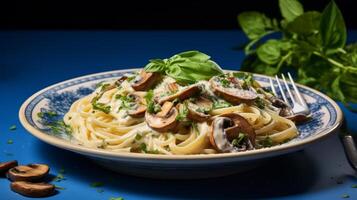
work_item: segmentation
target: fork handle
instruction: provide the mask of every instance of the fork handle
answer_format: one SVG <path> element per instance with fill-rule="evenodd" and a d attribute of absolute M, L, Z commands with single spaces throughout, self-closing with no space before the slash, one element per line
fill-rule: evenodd
<path fill-rule="evenodd" d="M 348 161 L 352 167 L 353 168 L 356 170 L 357 170 L 357 150 L 356 145 L 354 141 L 352 136 L 350 135 L 346 135 L 342 137 L 343 146 L 345 151 L 346 156 L 348 160 Z"/>

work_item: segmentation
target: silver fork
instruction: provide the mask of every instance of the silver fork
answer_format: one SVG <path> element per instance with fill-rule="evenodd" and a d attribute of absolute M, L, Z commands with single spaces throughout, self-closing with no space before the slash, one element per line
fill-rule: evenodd
<path fill-rule="evenodd" d="M 349 133 L 345 119 L 339 132 L 340 138 L 342 142 L 347 159 L 349 162 L 352 168 L 357 171 L 357 148 L 352 136 Z M 293 114 L 300 114 L 307 115 L 311 112 L 310 111 L 304 99 L 301 95 L 294 82 L 294 81 L 291 76 L 288 72 L 288 76 L 297 98 L 295 98 L 290 89 L 285 78 L 284 74 L 281 75 L 287 92 L 290 97 L 292 104 L 292 110 Z M 282 86 L 278 78 L 278 76 L 275 76 L 277 84 L 284 101 L 289 105 L 290 105 Z M 272 79 L 270 77 L 270 84 L 272 91 L 276 97 L 278 95 L 275 89 L 275 86 Z"/>
<path fill-rule="evenodd" d="M 277 75 L 275 76 L 276 82 L 280 91 L 282 97 L 285 103 L 291 107 L 292 109 L 293 114 L 301 114 L 306 115 L 310 114 L 310 111 L 305 100 L 302 96 L 295 84 L 295 83 L 290 74 L 289 72 L 288 75 L 290 82 L 294 90 L 294 95 L 290 88 L 288 84 L 284 75 L 285 74 L 281 74 L 282 78 L 285 88 L 285 90 L 284 90 L 280 80 L 279 79 Z M 270 84 L 272 91 L 276 97 L 278 95 L 275 89 L 275 86 L 272 79 L 270 77 Z M 289 99 L 290 97 L 291 103 L 289 101 L 287 97 L 288 95 Z M 285 92 L 283 91 L 287 91 L 287 95 Z"/>

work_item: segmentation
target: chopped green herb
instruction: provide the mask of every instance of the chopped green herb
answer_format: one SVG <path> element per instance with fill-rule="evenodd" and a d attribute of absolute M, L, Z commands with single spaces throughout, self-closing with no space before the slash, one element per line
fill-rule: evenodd
<path fill-rule="evenodd" d="M 248 89 L 251 87 L 252 87 L 253 83 L 253 78 L 252 74 L 248 73 L 247 73 L 243 79 L 244 83 L 243 82 L 242 88 L 247 90 Z"/>
<path fill-rule="evenodd" d="M 64 175 L 61 173 L 57 174 L 57 176 L 51 181 L 57 182 L 61 182 L 59 181 L 65 180 Z"/>
<path fill-rule="evenodd" d="M 265 108 L 265 104 L 263 100 L 260 98 L 255 99 L 255 102 L 254 102 L 257 107 L 261 109 L 264 109 Z"/>
<path fill-rule="evenodd" d="M 64 176 L 65 172 L 65 171 L 62 167 L 58 172 L 58 174 L 51 180 L 54 182 L 60 182 L 66 179 Z"/>
<path fill-rule="evenodd" d="M 122 197 L 113 197 L 109 198 L 109 200 L 124 200 L 124 198 Z"/>
<path fill-rule="evenodd" d="M 65 133 L 67 134 L 71 134 L 72 132 L 72 130 L 70 126 L 66 124 L 65 124 L 63 120 L 60 120 L 52 122 L 46 125 L 51 129 L 52 133 L 57 134 Z"/>
<path fill-rule="evenodd" d="M 238 137 L 234 139 L 233 138 L 232 145 L 236 147 L 240 147 L 242 144 L 243 146 L 243 144 L 247 138 L 247 135 L 243 133 L 239 133 Z"/>
<path fill-rule="evenodd" d="M 156 113 L 160 111 L 161 109 L 160 105 L 155 104 L 154 99 L 154 95 L 153 90 L 149 90 L 145 96 L 144 98 L 145 98 L 147 105 L 147 112 L 152 113 Z"/>
<path fill-rule="evenodd" d="M 350 187 L 354 188 L 357 188 L 357 184 L 354 184 Z"/>
<path fill-rule="evenodd" d="M 142 135 L 140 134 L 136 134 L 135 139 L 135 140 L 139 141 L 138 140 L 142 139 Z"/>
<path fill-rule="evenodd" d="M 61 190 L 65 190 L 65 188 L 57 185 L 54 185 L 56 189 Z"/>
<path fill-rule="evenodd" d="M 126 110 L 132 109 L 135 105 L 135 100 L 133 96 L 127 95 L 121 95 L 117 94 L 115 97 L 115 98 L 120 100 L 121 102 L 121 106 L 120 104 L 119 110 L 125 109 Z"/>
<path fill-rule="evenodd" d="M 217 109 L 224 108 L 232 106 L 231 104 L 226 101 L 220 99 L 213 102 L 213 109 Z"/>
<path fill-rule="evenodd" d="M 226 80 L 228 79 L 222 78 L 221 77 L 220 81 L 222 85 L 222 86 L 226 88 L 230 86 L 230 81 Z"/>
<path fill-rule="evenodd" d="M 101 88 L 101 92 L 105 92 L 106 90 L 110 85 L 109 83 L 105 83 L 107 84 L 102 84 Z"/>
<path fill-rule="evenodd" d="M 93 109 L 102 111 L 103 112 L 107 114 L 109 114 L 110 110 L 111 110 L 111 106 L 108 106 L 103 103 L 99 103 L 97 102 L 101 96 L 102 95 L 98 96 L 97 96 L 92 99 L 92 103 Z"/>
<path fill-rule="evenodd" d="M 269 147 L 273 146 L 273 141 L 269 136 L 263 139 L 264 140 L 259 141 L 259 144 L 263 147 Z"/>
<path fill-rule="evenodd" d="M 186 102 L 182 104 L 181 105 L 179 108 L 179 112 L 177 116 L 176 115 L 176 120 L 181 121 L 185 120 L 187 116 L 188 112 L 187 104 Z"/>
<path fill-rule="evenodd" d="M 46 116 L 50 117 L 54 117 L 58 115 L 55 111 L 47 111 L 45 112 L 41 112 L 37 113 L 37 116 L 40 118 L 42 118 Z"/>
<path fill-rule="evenodd" d="M 8 141 L 7 139 L 7 144 L 13 144 L 13 140 L 9 139 Z"/>
<path fill-rule="evenodd" d="M 100 182 L 93 182 L 89 185 L 92 187 L 100 187 L 104 186 L 104 183 Z"/>
<path fill-rule="evenodd" d="M 199 131 L 197 123 L 194 123 L 193 121 L 192 126 L 196 134 L 199 134 Z"/>
<path fill-rule="evenodd" d="M 350 195 L 346 194 L 344 194 L 340 197 L 345 198 L 350 198 Z"/>
<path fill-rule="evenodd" d="M 196 109 L 196 111 L 201 113 L 208 114 L 211 110 L 211 108 L 204 107 L 200 107 Z"/>
<path fill-rule="evenodd" d="M 141 143 L 140 146 L 140 150 L 143 152 L 147 152 L 147 145 L 145 143 Z"/>
<path fill-rule="evenodd" d="M 16 130 L 17 126 L 16 128 L 16 125 L 13 125 L 9 127 L 9 130 L 14 131 L 12 130 Z"/>

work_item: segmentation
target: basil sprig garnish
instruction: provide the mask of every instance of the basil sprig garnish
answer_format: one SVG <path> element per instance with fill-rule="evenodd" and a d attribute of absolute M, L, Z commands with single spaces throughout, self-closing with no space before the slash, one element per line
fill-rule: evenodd
<path fill-rule="evenodd" d="M 155 59 L 149 60 L 149 63 L 145 66 L 145 70 L 149 72 L 158 72 L 169 76 L 173 78 L 178 82 L 184 84 L 191 84 L 201 80 L 207 80 L 214 76 L 223 74 L 222 70 L 214 61 L 210 60 L 210 56 L 198 51 L 187 51 L 175 55 L 169 58 L 165 59 Z"/>

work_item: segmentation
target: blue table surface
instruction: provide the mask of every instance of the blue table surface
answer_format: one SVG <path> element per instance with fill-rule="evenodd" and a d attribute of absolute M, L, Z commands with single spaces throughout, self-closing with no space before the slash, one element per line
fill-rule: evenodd
<path fill-rule="evenodd" d="M 54 183 L 64 189 L 47 199 L 108 199 L 112 197 L 122 197 L 126 200 L 137 199 L 217 199 L 224 198 L 239 199 L 256 198 L 289 199 L 341 199 L 343 194 L 348 194 L 351 199 L 357 199 L 357 189 L 351 186 L 357 183 L 356 175 L 346 160 L 341 144 L 336 135 L 310 146 L 303 151 L 271 159 L 268 163 L 246 173 L 219 178 L 202 180 L 187 180 L 183 181 L 146 179 L 119 174 L 106 170 L 98 166 L 90 160 L 80 155 L 48 145 L 31 136 L 20 124 L 18 118 L 18 110 L 24 100 L 37 91 L 52 84 L 68 79 L 83 75 L 105 71 L 144 66 L 150 58 L 165 58 L 182 51 L 196 49 L 211 55 L 214 60 L 226 69 L 238 69 L 245 54 L 241 51 L 237 51 L 236 47 L 247 41 L 242 32 L 236 31 L 2 31 L 0 37 L 0 161 L 4 161 L 16 159 L 22 164 L 33 163 L 47 163 L 51 168 L 50 175 L 55 176 L 61 168 L 65 170 L 65 180 Z M 9 181 L 5 178 L 0 178 L 0 199 L 28 199 L 9 190 Z M 350 129 L 357 134 L 357 114 L 353 114 L 341 106 L 347 119 Z M 357 31 L 349 31 L 349 41 L 357 41 Z M 100 182 L 105 185 L 99 187 L 90 187 L 92 182 Z M 10 125 L 16 125 L 17 129 L 13 131 L 9 130 Z M 14 142 L 8 145 L 10 139 Z"/>

